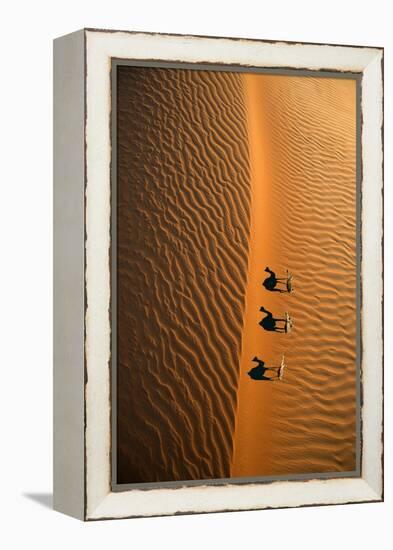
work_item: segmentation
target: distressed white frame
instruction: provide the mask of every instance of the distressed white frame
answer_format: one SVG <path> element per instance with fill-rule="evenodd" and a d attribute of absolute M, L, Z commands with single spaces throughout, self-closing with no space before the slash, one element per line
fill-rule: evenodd
<path fill-rule="evenodd" d="M 85 261 L 86 306 L 85 325 L 85 359 L 86 373 L 85 402 L 85 501 L 84 520 L 114 518 L 269 508 L 370 501 L 380 501 L 383 497 L 383 402 L 382 251 L 383 216 L 382 211 L 383 165 L 383 78 L 382 71 L 383 49 L 377 48 L 324 45 L 137 33 L 85 30 L 86 78 L 86 122 Z M 278 481 L 262 484 L 211 486 L 193 486 L 174 489 L 159 487 L 147 490 L 136 489 L 119 492 L 111 492 L 110 433 L 110 185 L 111 141 L 110 130 L 111 98 L 111 59 L 157 60 L 238 65 L 246 66 L 358 72 L 362 73 L 362 234 L 362 374 L 363 393 L 362 414 L 362 476 L 358 478 L 330 479 L 302 481 Z"/>

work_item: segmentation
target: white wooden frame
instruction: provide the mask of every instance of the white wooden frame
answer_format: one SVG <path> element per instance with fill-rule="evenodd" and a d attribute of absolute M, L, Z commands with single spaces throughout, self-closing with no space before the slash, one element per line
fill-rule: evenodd
<path fill-rule="evenodd" d="M 84 520 L 285 507 L 383 500 L 383 338 L 382 315 L 383 286 L 382 251 L 383 223 L 383 50 L 378 48 L 308 44 L 92 30 L 86 29 L 55 40 L 55 172 L 55 292 L 54 505 L 56 509 Z M 362 230 L 362 393 L 361 426 L 362 448 L 361 477 L 302 481 L 280 481 L 219 486 L 186 486 L 174 489 L 160 486 L 147 490 L 136 489 L 117 492 L 111 491 L 110 354 L 110 261 L 111 59 L 156 60 L 315 70 L 361 72 L 362 146 Z"/>

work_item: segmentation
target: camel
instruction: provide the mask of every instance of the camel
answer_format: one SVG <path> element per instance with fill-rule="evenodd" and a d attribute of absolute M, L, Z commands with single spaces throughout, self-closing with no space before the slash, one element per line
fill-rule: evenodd
<path fill-rule="evenodd" d="M 275 318 L 271 312 L 266 310 L 262 305 L 259 310 L 267 315 L 258 324 L 267 331 L 273 331 L 277 332 L 284 333 L 288 332 L 292 324 L 291 320 L 288 314 L 286 313 L 284 318 Z M 279 322 L 284 324 L 282 326 L 278 326 Z"/>
<path fill-rule="evenodd" d="M 282 358 L 281 363 L 279 367 L 265 367 L 265 362 L 261 360 L 256 356 L 251 360 L 259 364 L 246 373 L 254 380 L 258 380 L 277 381 L 282 379 L 284 367 L 285 367 L 284 356 Z M 265 376 L 266 371 L 270 371 L 268 370 L 276 372 L 276 376 L 272 377 Z"/>
<path fill-rule="evenodd" d="M 276 276 L 275 272 L 268 267 L 266 267 L 265 270 L 270 275 L 263 281 L 262 285 L 268 290 L 274 292 L 286 292 L 290 293 L 292 290 L 292 276 L 287 269 L 287 277 L 280 278 Z M 284 285 L 286 289 L 280 288 L 276 288 L 278 284 Z"/>

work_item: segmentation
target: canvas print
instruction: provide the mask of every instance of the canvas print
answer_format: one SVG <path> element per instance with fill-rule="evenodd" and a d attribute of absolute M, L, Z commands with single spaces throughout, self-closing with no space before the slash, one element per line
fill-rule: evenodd
<path fill-rule="evenodd" d="M 360 334 L 359 273 L 359 88 L 356 76 L 349 74 L 230 70 L 202 68 L 134 66 L 127 63 L 116 65 L 113 144 L 112 277 L 112 354 L 114 419 L 113 432 L 114 483 L 120 486 L 140 483 L 262 479 L 335 476 L 356 475 L 359 463 Z"/>

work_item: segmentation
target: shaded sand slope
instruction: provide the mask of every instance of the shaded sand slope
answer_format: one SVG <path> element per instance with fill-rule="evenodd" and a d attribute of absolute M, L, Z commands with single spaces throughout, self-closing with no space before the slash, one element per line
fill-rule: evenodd
<path fill-rule="evenodd" d="M 250 127 L 250 144 L 253 192 L 250 263 L 250 285 L 248 289 L 234 456 L 232 476 L 275 475 L 305 473 L 350 471 L 355 469 L 356 395 L 356 252 L 356 88 L 354 80 L 249 74 L 245 76 Z M 254 353 L 270 364 L 277 364 L 284 353 L 288 365 L 284 381 L 277 383 L 252 381 L 247 375 Z M 256 324 L 262 316 L 258 311 L 261 304 L 279 316 L 287 309 L 294 318 L 294 328 L 290 335 L 255 331 Z M 268 293 L 260 284 L 266 275 L 263 270 L 267 265 L 281 274 L 288 268 L 293 272 L 295 293 L 291 294 Z M 259 279 L 257 290 L 252 284 Z"/>
<path fill-rule="evenodd" d="M 120 483 L 229 477 L 231 465 L 248 257 L 250 192 L 246 118 L 242 75 L 236 74 L 182 70 L 120 67 L 118 75 L 118 323 L 118 479 Z"/>

